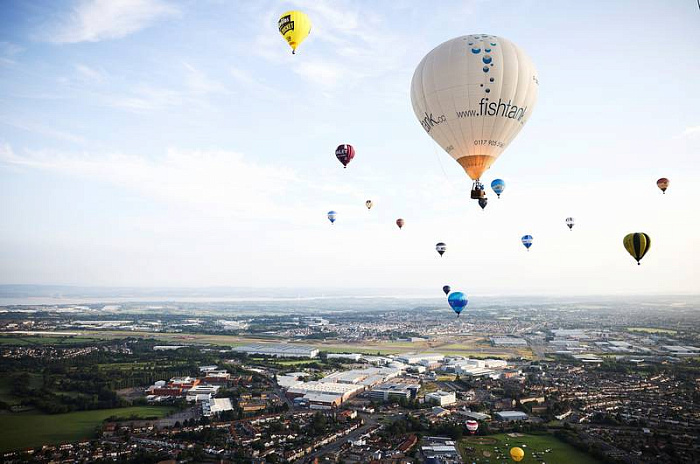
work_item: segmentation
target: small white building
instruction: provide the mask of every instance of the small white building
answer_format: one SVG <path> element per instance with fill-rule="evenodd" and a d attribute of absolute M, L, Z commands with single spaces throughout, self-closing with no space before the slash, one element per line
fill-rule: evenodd
<path fill-rule="evenodd" d="M 426 400 L 442 406 L 453 404 L 456 402 L 456 397 L 455 392 L 448 392 L 439 390 L 437 391 L 426 395 Z"/>

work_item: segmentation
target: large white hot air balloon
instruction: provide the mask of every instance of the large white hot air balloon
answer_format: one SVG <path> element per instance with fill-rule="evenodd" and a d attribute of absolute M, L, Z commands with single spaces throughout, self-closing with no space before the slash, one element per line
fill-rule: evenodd
<path fill-rule="evenodd" d="M 524 51 L 507 39 L 487 34 L 477 34 L 459 37 L 443 43 L 427 54 L 416 68 L 411 85 L 411 99 L 414 111 L 425 131 L 454 159 L 459 163 L 474 182 L 472 198 L 484 198 L 485 192 L 479 179 L 517 135 L 532 113 L 538 95 L 538 79 L 535 67 Z"/>

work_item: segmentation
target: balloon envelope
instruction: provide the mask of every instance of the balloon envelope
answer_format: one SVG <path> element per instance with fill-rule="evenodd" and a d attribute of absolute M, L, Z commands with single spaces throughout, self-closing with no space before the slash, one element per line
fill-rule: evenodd
<path fill-rule="evenodd" d="M 537 72 L 532 62 L 525 52 L 512 42 L 501 37 L 485 34 L 474 34 L 455 38 L 441 44 L 427 54 L 418 65 L 414 73 L 411 85 L 411 99 L 414 113 L 425 131 L 454 159 L 460 164 L 471 179 L 478 180 L 508 146 L 531 116 L 538 94 L 538 81 Z"/>
<path fill-rule="evenodd" d="M 649 250 L 651 241 L 648 234 L 639 232 L 637 233 L 631 233 L 625 236 L 623 240 L 623 245 L 630 255 L 640 264 L 640 261 Z"/>
<path fill-rule="evenodd" d="M 669 185 L 670 181 L 666 178 L 661 178 L 657 180 L 657 185 L 662 191 L 665 195 L 665 192 Z"/>
<path fill-rule="evenodd" d="M 510 455 L 513 460 L 517 462 L 521 461 L 524 458 L 525 454 L 523 449 L 519 447 L 512 447 L 510 451 Z"/>
<path fill-rule="evenodd" d="M 354 158 L 355 154 L 354 147 L 348 144 L 341 144 L 336 149 L 335 154 L 338 160 L 342 163 L 346 168 L 350 161 Z"/>
<path fill-rule="evenodd" d="M 487 198 L 479 198 L 478 201 L 479 206 L 483 209 L 482 210 L 486 207 L 488 202 Z"/>
<path fill-rule="evenodd" d="M 365 203 L 366 206 L 368 210 L 372 208 L 373 204 L 374 203 L 370 200 L 367 200 Z"/>
<path fill-rule="evenodd" d="M 465 294 L 461 292 L 451 292 L 448 297 L 448 303 L 458 316 L 467 305 L 469 303 Z"/>
<path fill-rule="evenodd" d="M 522 237 L 521 240 L 524 246 L 529 250 L 529 249 L 532 245 L 533 241 L 533 237 L 530 235 L 526 235 Z"/>
<path fill-rule="evenodd" d="M 567 226 L 568 226 L 570 230 L 572 229 L 575 223 L 574 218 L 572 217 L 567 217 L 565 221 Z"/>
<path fill-rule="evenodd" d="M 287 41 L 294 53 L 299 44 L 308 36 L 311 30 L 311 22 L 307 15 L 300 11 L 289 11 L 282 14 L 278 21 L 278 30 Z"/>
<path fill-rule="evenodd" d="M 396 224 L 400 229 L 404 226 L 405 222 L 404 219 L 400 218 L 396 220 Z"/>
<path fill-rule="evenodd" d="M 501 179 L 496 179 L 491 182 L 491 187 L 496 194 L 500 198 L 501 193 L 504 191 L 505 187 L 505 182 Z"/>
<path fill-rule="evenodd" d="M 436 250 L 440 255 L 441 256 L 447 251 L 447 247 L 445 243 L 441 242 L 440 242 L 436 244 Z"/>
<path fill-rule="evenodd" d="M 450 293 L 451 289 L 452 288 L 448 285 L 444 285 L 446 286 L 443 286 L 443 291 L 447 296 Z"/>
<path fill-rule="evenodd" d="M 466 426 L 468 430 L 469 431 L 473 434 L 474 433 L 478 430 L 478 426 L 479 426 L 478 422 L 474 420 L 467 420 L 466 422 Z"/>
<path fill-rule="evenodd" d="M 327 214 L 328 220 L 332 223 L 334 223 L 336 219 L 337 213 L 334 211 L 329 211 Z"/>

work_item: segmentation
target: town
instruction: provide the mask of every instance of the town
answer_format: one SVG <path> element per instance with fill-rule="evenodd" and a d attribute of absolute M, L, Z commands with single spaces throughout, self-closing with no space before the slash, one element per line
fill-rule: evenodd
<path fill-rule="evenodd" d="M 446 323 L 443 315 L 426 309 L 417 322 L 401 312 L 338 313 L 223 317 L 220 312 L 193 318 L 171 310 L 144 315 L 140 308 L 30 308 L 4 308 L 0 332 L 3 371 L 10 373 L 2 390 L 4 419 L 54 417 L 110 412 L 75 440 L 57 439 L 49 443 L 5 429 L 4 462 L 135 462 L 176 460 L 180 462 L 405 462 L 501 462 L 512 444 L 521 444 L 540 462 L 564 462 L 564 454 L 579 456 L 579 462 L 691 462 L 700 444 L 700 415 L 697 410 L 700 345 L 692 312 L 679 311 L 662 325 L 660 315 L 647 312 L 644 320 L 629 311 L 607 312 L 609 320 L 598 323 L 578 317 L 567 320 L 567 313 L 544 306 L 516 317 L 509 308 L 490 308 L 487 313 Z"/>

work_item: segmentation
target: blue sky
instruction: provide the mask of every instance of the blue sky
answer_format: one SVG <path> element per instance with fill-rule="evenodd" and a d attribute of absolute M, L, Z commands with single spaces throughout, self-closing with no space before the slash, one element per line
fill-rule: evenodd
<path fill-rule="evenodd" d="M 1 2 L 0 20 L 0 282 L 120 286 L 387 287 L 424 295 L 446 283 L 472 294 L 697 293 L 700 289 L 698 190 L 700 138 L 700 12 L 695 1 L 517 1 L 371 2 L 302 0 L 286 2 L 125 0 Z M 468 197 L 469 182 L 459 166 L 424 133 L 411 110 L 409 87 L 415 65 L 435 46 L 456 36 L 482 32 L 508 37 L 528 52 L 540 73 L 539 99 L 529 123 L 484 178 L 505 178 L 508 187 L 501 200 L 493 199 L 484 213 Z M 306 11 L 313 23 L 313 31 L 294 57 L 275 27 L 279 15 L 290 8 Z M 654 245 L 640 267 L 621 248 L 623 235 L 637 230 L 651 234 Z M 345 171 L 332 154 L 339 143 L 353 143 L 357 157 Z M 663 197 L 654 185 L 661 175 L 672 179 L 668 194 Z M 523 234 L 533 234 L 535 243 L 528 254 L 518 241 Z M 448 243 L 448 253 L 440 260 L 433 246 L 438 240 Z M 324 215 L 333 208 L 339 220 L 331 227 Z M 578 219 L 573 233 L 563 223 L 568 215 Z M 398 216 L 407 220 L 402 232 L 393 223 Z M 368 197 L 377 204 L 369 213 L 363 206 Z"/>

